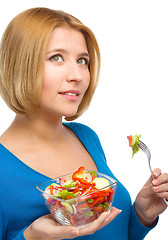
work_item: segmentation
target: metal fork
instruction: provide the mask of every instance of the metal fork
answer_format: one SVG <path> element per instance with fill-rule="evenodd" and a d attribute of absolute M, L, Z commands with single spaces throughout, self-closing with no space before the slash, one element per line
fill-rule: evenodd
<path fill-rule="evenodd" d="M 150 161 L 151 159 L 151 153 L 149 149 L 143 142 L 139 140 L 139 144 L 138 145 L 141 150 L 145 153 L 148 159 L 149 168 L 153 179 L 154 179 L 153 175 Z M 166 199 L 163 198 L 164 202 L 168 205 L 168 201 L 167 203 Z"/>
<path fill-rule="evenodd" d="M 151 153 L 149 149 L 143 142 L 139 140 L 139 144 L 138 145 L 141 150 L 145 153 L 148 159 L 148 163 L 151 174 L 154 180 L 154 178 L 152 173 L 151 160 Z"/>

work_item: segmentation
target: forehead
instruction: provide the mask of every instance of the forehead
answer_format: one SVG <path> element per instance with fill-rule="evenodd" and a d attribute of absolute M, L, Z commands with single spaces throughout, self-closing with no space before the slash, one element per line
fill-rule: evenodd
<path fill-rule="evenodd" d="M 51 51 L 54 49 L 60 48 L 70 50 L 83 51 L 87 52 L 87 46 L 86 41 L 84 35 L 80 31 L 65 27 L 58 27 L 54 29 L 50 37 L 48 45 L 47 51 Z"/>

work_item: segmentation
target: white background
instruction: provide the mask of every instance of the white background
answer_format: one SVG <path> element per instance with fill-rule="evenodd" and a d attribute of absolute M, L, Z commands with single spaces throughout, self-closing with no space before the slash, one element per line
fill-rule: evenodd
<path fill-rule="evenodd" d="M 148 178 L 150 173 L 145 155 L 141 151 L 131 160 L 131 150 L 128 146 L 127 135 L 142 134 L 142 139 L 150 148 L 152 155 L 152 168 L 159 167 L 164 172 L 168 172 L 168 152 L 167 147 L 168 125 L 168 115 L 167 111 L 168 101 L 167 87 L 168 73 L 168 0 L 143 0 L 139 1 L 133 0 L 106 0 L 102 1 L 88 0 L 83 1 L 75 0 L 42 0 L 16 1 L 5 0 L 0 8 L 0 34 L 1 36 L 9 21 L 18 13 L 28 8 L 35 7 L 46 7 L 63 10 L 75 16 L 92 29 L 96 36 L 100 46 L 102 59 L 101 73 L 99 85 L 89 109 L 78 121 L 84 123 L 94 129 L 99 136 L 105 152 L 109 166 L 117 177 L 127 188 L 131 195 L 133 202 L 140 189 Z M 168 210 L 160 216 L 160 221 L 158 225 L 145 239 L 154 240 L 160 238 L 167 239 L 167 234 Z M 14 113 L 12 113 L 0 98 L 0 135 L 8 126 L 14 117 Z"/>

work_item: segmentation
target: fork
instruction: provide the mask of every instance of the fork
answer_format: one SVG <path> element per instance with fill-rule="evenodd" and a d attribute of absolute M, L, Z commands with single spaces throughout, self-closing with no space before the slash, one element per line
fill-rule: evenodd
<path fill-rule="evenodd" d="M 154 177 L 152 171 L 151 162 L 150 164 L 151 157 L 151 153 L 149 149 L 143 142 L 139 140 L 139 144 L 138 145 L 141 150 L 145 153 L 148 159 L 149 168 L 153 179 L 154 179 Z M 168 205 L 168 203 L 166 199 L 164 198 L 163 197 L 164 202 Z"/>
<path fill-rule="evenodd" d="M 151 162 L 151 153 L 149 149 L 143 142 L 139 140 L 139 144 L 138 145 L 141 150 L 145 153 L 148 159 L 148 163 L 151 174 L 153 179 L 154 179 L 152 171 Z"/>

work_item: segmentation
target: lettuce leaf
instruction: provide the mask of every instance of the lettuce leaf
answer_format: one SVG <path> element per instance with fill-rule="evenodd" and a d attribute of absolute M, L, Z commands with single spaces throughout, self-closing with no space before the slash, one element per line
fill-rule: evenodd
<path fill-rule="evenodd" d="M 72 198 L 76 198 L 80 192 L 78 192 L 74 194 L 73 192 L 69 192 L 68 190 L 63 190 L 59 192 L 58 197 L 62 198 L 63 199 L 67 199 L 68 196 L 71 196 Z"/>
<path fill-rule="evenodd" d="M 132 137 L 132 159 L 134 155 L 134 154 L 138 152 L 139 150 L 139 145 L 138 147 L 139 141 L 139 140 L 141 137 L 141 135 L 136 135 Z"/>

